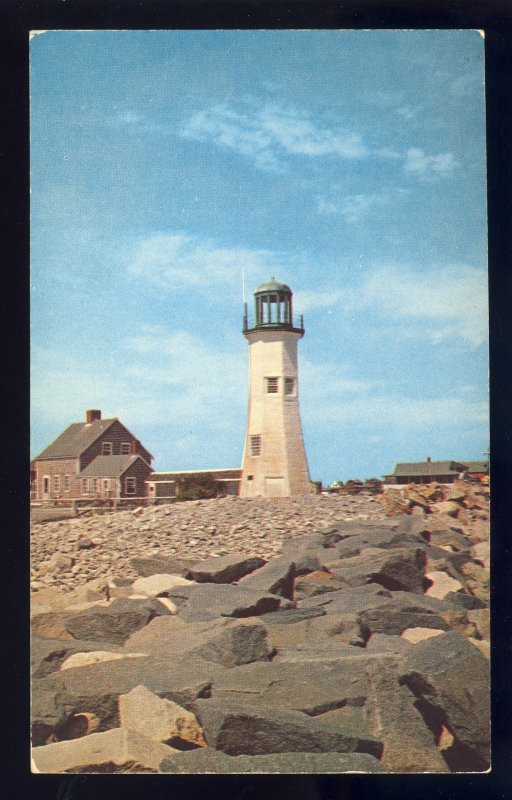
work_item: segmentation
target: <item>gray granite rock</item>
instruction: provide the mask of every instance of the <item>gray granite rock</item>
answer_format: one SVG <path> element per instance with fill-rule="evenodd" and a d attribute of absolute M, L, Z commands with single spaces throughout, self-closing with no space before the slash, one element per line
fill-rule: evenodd
<path fill-rule="evenodd" d="M 345 728 L 324 722 L 320 717 L 312 718 L 304 713 L 273 708 L 261 703 L 240 702 L 236 703 L 207 699 L 194 702 L 194 710 L 203 728 L 205 738 L 209 746 L 233 756 L 244 754 L 251 755 L 286 752 L 363 752 L 380 758 L 383 748 L 381 741 L 360 729 Z"/>
<path fill-rule="evenodd" d="M 257 556 L 249 556 L 238 553 L 208 559 L 194 564 L 187 574 L 188 578 L 201 583 L 230 583 L 235 582 L 244 576 L 265 565 L 265 560 Z"/>

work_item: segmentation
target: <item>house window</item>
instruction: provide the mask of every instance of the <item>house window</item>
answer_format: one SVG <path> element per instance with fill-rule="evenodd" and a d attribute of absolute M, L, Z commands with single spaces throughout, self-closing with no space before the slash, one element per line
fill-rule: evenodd
<path fill-rule="evenodd" d="M 267 377 L 266 382 L 267 380 L 267 393 L 278 393 L 279 389 L 278 381 L 278 377 Z"/>
<path fill-rule="evenodd" d="M 60 490 L 60 475 L 54 475 L 52 479 L 52 487 L 54 492 L 59 492 Z"/>
<path fill-rule="evenodd" d="M 248 481 L 252 481 L 254 477 L 253 475 L 248 475 L 247 478 Z"/>
<path fill-rule="evenodd" d="M 65 492 L 69 492 L 70 490 L 70 475 L 65 475 L 64 478 L 63 484 L 63 488 Z"/>
<path fill-rule="evenodd" d="M 92 480 L 92 491 L 94 494 L 98 494 L 99 492 L 99 479 L 95 478 L 93 479 Z"/>
<path fill-rule="evenodd" d="M 122 442 L 121 445 L 121 449 L 120 451 L 122 455 L 129 455 L 131 452 L 131 443 L 129 442 Z"/>
<path fill-rule="evenodd" d="M 250 436 L 250 442 L 251 456 L 259 456 L 261 453 L 261 435 Z"/>
<path fill-rule="evenodd" d="M 112 455 L 113 447 L 112 442 L 102 442 L 102 455 Z"/>
<path fill-rule="evenodd" d="M 295 383 L 293 378 L 287 378 L 289 377 L 285 378 L 285 384 L 284 389 L 285 395 L 293 395 L 294 393 L 295 387 Z"/>
<path fill-rule="evenodd" d="M 103 479 L 102 483 L 103 487 L 103 494 L 104 496 L 108 496 L 110 491 L 110 480 L 108 479 Z"/>
<path fill-rule="evenodd" d="M 49 493 L 50 487 L 50 479 L 48 476 L 44 476 L 43 481 L 43 492 L 45 495 Z"/>
<path fill-rule="evenodd" d="M 136 493 L 136 478 L 134 477 L 127 477 L 125 480 L 125 493 L 128 495 L 135 495 Z"/>
<path fill-rule="evenodd" d="M 89 479 L 85 478 L 83 479 L 82 480 L 82 495 L 84 495 L 88 494 L 89 490 Z"/>

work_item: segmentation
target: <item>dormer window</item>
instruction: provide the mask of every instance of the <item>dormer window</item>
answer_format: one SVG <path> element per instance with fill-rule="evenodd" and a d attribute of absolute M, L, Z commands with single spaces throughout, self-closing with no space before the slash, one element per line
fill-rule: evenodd
<path fill-rule="evenodd" d="M 102 455 L 112 455 L 113 450 L 113 446 L 112 442 L 108 442 L 104 441 L 103 443 L 102 441 Z"/>

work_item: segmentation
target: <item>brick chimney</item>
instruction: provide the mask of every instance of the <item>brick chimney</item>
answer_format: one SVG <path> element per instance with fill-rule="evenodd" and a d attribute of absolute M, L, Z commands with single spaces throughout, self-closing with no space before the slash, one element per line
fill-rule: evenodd
<path fill-rule="evenodd" d="M 426 462 L 430 463 L 432 461 L 431 457 L 427 457 L 426 460 Z"/>
<path fill-rule="evenodd" d="M 90 409 L 86 411 L 86 423 L 89 424 L 97 420 L 101 420 L 101 410 L 94 409 Z"/>

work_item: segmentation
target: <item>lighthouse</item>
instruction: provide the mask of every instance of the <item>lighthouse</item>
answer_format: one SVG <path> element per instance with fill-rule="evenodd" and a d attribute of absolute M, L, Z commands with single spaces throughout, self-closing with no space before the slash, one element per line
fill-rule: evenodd
<path fill-rule="evenodd" d="M 284 497 L 311 493 L 310 481 L 299 410 L 299 397 L 297 344 L 304 334 L 303 318 L 294 321 L 292 306 L 292 290 L 288 286 L 273 279 L 259 286 L 254 293 L 255 313 L 253 324 L 249 321 L 246 304 L 244 314 L 243 333 L 249 344 L 249 394 L 247 427 L 244 450 L 240 491 L 240 497 Z"/>

